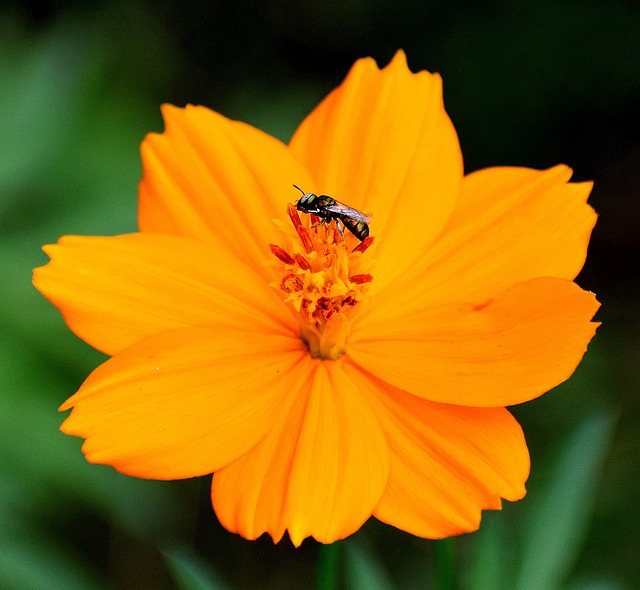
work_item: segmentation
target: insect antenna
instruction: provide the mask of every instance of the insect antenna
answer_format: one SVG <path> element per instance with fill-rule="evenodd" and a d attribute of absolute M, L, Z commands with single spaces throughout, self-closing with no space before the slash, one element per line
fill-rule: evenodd
<path fill-rule="evenodd" d="M 301 188 L 294 184 L 293 183 L 293 187 L 300 191 L 304 197 L 305 193 Z"/>

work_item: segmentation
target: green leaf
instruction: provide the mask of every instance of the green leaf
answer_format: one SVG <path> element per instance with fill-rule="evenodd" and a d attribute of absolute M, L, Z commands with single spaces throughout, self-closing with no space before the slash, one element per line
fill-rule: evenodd
<path fill-rule="evenodd" d="M 531 512 L 528 526 L 524 530 L 522 558 L 515 588 L 519 590 L 552 590 L 561 586 L 578 556 L 587 528 L 597 488 L 597 481 L 613 429 L 614 419 L 607 413 L 601 412 L 589 415 L 572 433 L 561 449 L 560 454 L 552 470 L 550 479 L 545 489 L 540 492 Z"/>
<path fill-rule="evenodd" d="M 347 586 L 350 590 L 393 590 L 395 587 L 391 581 L 387 573 L 382 566 L 381 560 L 368 549 L 350 539 L 345 545 L 345 563 Z"/>
<path fill-rule="evenodd" d="M 181 590 L 230 590 L 230 586 L 226 584 L 218 574 L 201 558 L 185 547 L 175 547 L 170 549 L 166 549 L 162 551 L 169 570 L 177 586 Z"/>
<path fill-rule="evenodd" d="M 600 578 L 584 581 L 576 581 L 568 586 L 567 590 L 624 590 L 625 586 L 616 580 L 605 578 Z"/>
<path fill-rule="evenodd" d="M 2 84 L 0 88 L 0 152 L 4 155 L 0 160 L 0 186 L 5 188 L 24 178 L 32 178 L 35 172 L 56 148 L 60 138 L 71 124 L 76 103 L 78 83 L 86 63 L 86 46 L 80 33 L 65 22 L 38 36 L 28 37 L 17 23 L 10 20 L 2 23 L 0 30 L 0 37 L 3 41 L 10 40 L 10 50 L 4 52 L 2 62 Z M 4 193 L 0 198 L 5 199 Z"/>
<path fill-rule="evenodd" d="M 435 552 L 435 588 L 438 590 L 454 590 L 457 586 L 456 557 L 456 540 L 452 537 L 436 540 L 434 544 Z"/>
<path fill-rule="evenodd" d="M 86 565 L 80 562 L 76 556 L 58 546 L 55 542 L 47 538 L 40 532 L 23 526 L 19 531 L 8 534 L 5 528 L 0 546 L 0 587 L 24 590 L 48 590 L 55 588 L 74 590 L 100 589 L 105 587 L 93 572 L 88 571 Z"/>
<path fill-rule="evenodd" d="M 472 542 L 473 550 L 464 586 L 467 590 L 505 590 L 510 586 L 506 583 L 509 578 L 509 564 L 513 546 L 508 541 L 504 512 L 490 512 L 483 515 L 482 523 L 479 531 L 473 534 Z"/>

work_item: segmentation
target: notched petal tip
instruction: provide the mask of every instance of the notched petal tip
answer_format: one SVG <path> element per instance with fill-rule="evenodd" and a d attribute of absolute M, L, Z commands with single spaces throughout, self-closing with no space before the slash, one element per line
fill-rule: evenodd
<path fill-rule="evenodd" d="M 392 58 L 387 67 L 399 67 L 405 70 L 409 70 L 407 58 L 405 51 L 402 49 L 398 49 Z"/>
<path fill-rule="evenodd" d="M 160 110 L 165 124 L 165 131 L 172 125 L 176 117 L 181 115 L 184 111 L 194 107 L 194 105 L 188 104 L 182 107 L 168 103 L 164 103 L 160 106 Z"/>
<path fill-rule="evenodd" d="M 393 71 L 400 75 L 408 75 L 408 77 L 428 78 L 437 85 L 435 86 L 440 88 L 440 93 L 442 93 L 442 87 L 443 83 L 441 75 L 439 73 L 421 69 L 415 72 L 409 67 L 407 56 L 403 49 L 398 49 L 391 59 L 388 64 L 380 69 L 382 71 L 386 70 Z"/>

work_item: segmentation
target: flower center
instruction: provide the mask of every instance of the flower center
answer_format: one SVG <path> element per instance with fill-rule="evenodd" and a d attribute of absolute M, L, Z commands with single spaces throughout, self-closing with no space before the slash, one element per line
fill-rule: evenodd
<path fill-rule="evenodd" d="M 365 253 L 374 240 L 371 236 L 361 241 L 334 221 L 321 220 L 314 215 L 303 215 L 309 220 L 304 224 L 295 206 L 290 204 L 287 211 L 293 227 L 277 222 L 284 234 L 285 247 L 270 244 L 271 251 L 279 261 L 276 271 L 279 279 L 271 285 L 282 292 L 285 302 L 291 305 L 295 311 L 300 325 L 300 333 L 313 357 L 336 360 L 344 353 L 346 341 L 350 333 L 350 323 L 366 296 L 373 277 L 367 271 L 370 264 Z"/>

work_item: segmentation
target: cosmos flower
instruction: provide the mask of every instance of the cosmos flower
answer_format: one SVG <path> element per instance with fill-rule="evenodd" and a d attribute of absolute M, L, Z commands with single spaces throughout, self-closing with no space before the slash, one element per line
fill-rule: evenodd
<path fill-rule="evenodd" d="M 165 132 L 147 136 L 142 145 L 143 175 L 139 190 L 139 233 L 109 237 L 67 236 L 44 248 L 52 261 L 35 271 L 34 285 L 61 311 L 69 327 L 83 340 L 110 356 L 60 408 L 73 409 L 62 425 L 63 432 L 84 438 L 83 452 L 89 462 L 111 465 L 122 473 L 144 478 L 173 479 L 213 474 L 211 498 L 217 517 L 226 528 L 252 540 L 266 532 L 277 542 L 287 532 L 295 546 L 310 536 L 325 544 L 350 535 L 372 516 L 420 537 L 440 538 L 478 529 L 482 509 L 499 509 L 502 501 L 523 498 L 530 460 L 521 428 L 505 407 L 535 398 L 570 377 L 594 333 L 595 297 L 572 282 L 584 263 L 588 241 L 596 216 L 586 202 L 592 185 L 568 182 L 572 172 L 562 165 L 543 171 L 512 167 L 489 168 L 465 176 L 456 132 L 443 107 L 440 76 L 425 72 L 411 73 L 401 52 L 381 71 L 370 58 L 357 61 L 341 86 L 329 94 L 301 124 L 288 145 L 254 128 L 198 106 L 164 107 Z M 350 208 L 326 219 L 295 208 L 300 195 L 294 184 L 305 192 L 329 196 L 370 218 L 368 238 L 348 231 Z"/>

